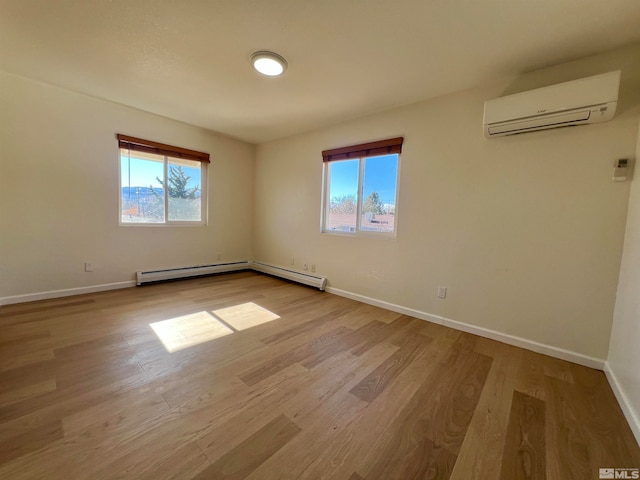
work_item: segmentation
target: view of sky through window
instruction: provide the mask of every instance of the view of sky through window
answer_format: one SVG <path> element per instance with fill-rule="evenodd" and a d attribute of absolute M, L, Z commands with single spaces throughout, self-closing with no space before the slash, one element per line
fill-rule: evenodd
<path fill-rule="evenodd" d="M 365 198 L 375 191 L 380 195 L 381 200 L 385 203 L 394 204 L 396 197 L 397 171 L 397 154 L 366 158 L 365 179 L 363 194 Z M 330 192 L 332 196 L 357 195 L 358 187 L 359 160 L 347 160 L 331 162 Z"/>
<path fill-rule="evenodd" d="M 359 231 L 378 232 L 394 232 L 397 194 L 398 153 L 350 160 L 338 160 L 325 163 L 325 173 L 327 177 L 325 213 L 323 231 L 355 233 Z M 357 195 L 362 191 L 362 199 Z"/>
<path fill-rule="evenodd" d="M 128 155 L 121 155 L 122 187 L 130 186 L 131 187 L 147 187 L 152 186 L 155 188 L 162 188 L 155 178 L 163 179 L 163 157 L 159 160 L 155 160 L 136 158 L 132 152 L 131 157 L 131 175 L 129 181 L 128 174 Z M 185 175 L 191 177 L 187 185 L 188 188 L 194 188 L 200 184 L 200 167 L 190 167 L 182 165 Z"/>
<path fill-rule="evenodd" d="M 201 162 L 197 161 L 174 158 L 156 154 L 137 152 L 133 153 L 122 149 L 121 154 L 121 223 L 163 224 L 168 222 L 201 222 L 203 217 L 202 212 L 202 177 L 203 171 Z M 167 164 L 165 172 L 165 161 Z"/>

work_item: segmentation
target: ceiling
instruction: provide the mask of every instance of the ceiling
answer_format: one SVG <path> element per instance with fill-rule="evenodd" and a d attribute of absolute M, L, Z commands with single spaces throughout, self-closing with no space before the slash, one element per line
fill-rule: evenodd
<path fill-rule="evenodd" d="M 255 144 L 468 88 L 489 80 L 556 64 L 640 41 L 640 0 L 167 0 L 0 0 L 0 66 L 1 70 L 214 130 Z M 256 50 L 273 50 L 288 59 L 289 67 L 283 77 L 265 78 L 252 70 L 248 57 Z"/>

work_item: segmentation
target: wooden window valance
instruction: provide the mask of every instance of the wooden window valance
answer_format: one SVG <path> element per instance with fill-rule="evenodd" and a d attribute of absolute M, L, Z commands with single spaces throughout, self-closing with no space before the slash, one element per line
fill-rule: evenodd
<path fill-rule="evenodd" d="M 120 148 L 135 151 L 150 153 L 203 162 L 210 163 L 210 155 L 206 153 L 165 144 L 120 134 L 117 134 Z"/>
<path fill-rule="evenodd" d="M 323 162 L 327 162 L 339 160 L 352 159 L 373 156 L 377 156 L 391 154 L 398 154 L 402 152 L 403 137 L 399 137 L 390 139 L 356 145 L 328 150 L 322 151 Z"/>

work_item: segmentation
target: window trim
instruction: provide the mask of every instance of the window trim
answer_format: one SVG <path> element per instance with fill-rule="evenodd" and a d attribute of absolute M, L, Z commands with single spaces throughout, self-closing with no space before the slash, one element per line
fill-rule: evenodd
<path fill-rule="evenodd" d="M 364 230 L 360 229 L 362 204 L 363 203 L 365 163 L 367 158 L 397 154 L 395 210 L 398 211 L 399 191 L 402 146 L 404 137 L 397 137 L 390 139 L 343 147 L 323 151 L 323 173 L 320 232 L 326 234 L 349 237 L 360 237 L 384 239 L 396 239 L 398 229 L 397 216 L 394 220 L 394 230 L 390 232 Z M 356 207 L 357 210 L 355 232 L 332 230 L 326 228 L 331 199 L 329 190 L 331 181 L 329 168 L 332 161 L 343 161 L 346 160 L 358 160 L 358 187 Z"/>
<path fill-rule="evenodd" d="M 208 222 L 208 170 L 207 166 L 210 162 L 210 154 L 202 152 L 121 134 L 116 134 L 118 142 L 119 197 L 118 220 L 119 226 L 150 227 L 189 227 L 206 226 Z M 153 154 L 164 157 L 163 162 L 163 177 L 168 180 L 168 171 L 171 158 L 202 162 L 201 171 L 201 220 L 195 221 L 183 221 L 169 220 L 168 201 L 168 196 L 164 194 L 164 203 L 165 221 L 161 223 L 151 222 L 122 222 L 122 176 L 121 161 L 122 149 L 127 150 Z"/>

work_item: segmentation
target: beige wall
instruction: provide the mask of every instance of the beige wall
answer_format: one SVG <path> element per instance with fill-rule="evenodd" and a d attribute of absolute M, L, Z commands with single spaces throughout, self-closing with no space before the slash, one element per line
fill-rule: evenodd
<path fill-rule="evenodd" d="M 618 387 L 626 398 L 626 406 L 630 411 L 627 416 L 635 430 L 636 436 L 640 442 L 640 267 L 640 181 L 638 180 L 639 170 L 636 169 L 635 178 L 631 183 L 631 190 L 621 269 L 608 359 L 609 367 L 617 379 Z M 636 163 L 640 158 L 640 129 L 639 134 L 636 155 Z"/>
<path fill-rule="evenodd" d="M 495 84 L 382 113 L 321 130 L 257 146 L 254 258 L 287 267 L 292 256 L 297 260 L 293 268 L 300 270 L 303 263 L 316 264 L 318 273 L 326 276 L 332 287 L 605 360 L 607 353 L 622 247 L 630 182 L 612 183 L 612 161 L 634 154 L 640 105 L 640 45 L 629 48 L 528 74 L 500 85 Z M 402 155 L 396 241 L 320 234 L 322 169 L 321 150 L 402 135 L 405 139 Z M 484 100 L 516 91 L 601 73 L 619 68 L 623 70 L 619 113 L 613 121 L 605 124 L 532 133 L 526 135 L 488 140 L 483 138 L 481 124 Z M 435 297 L 438 284 L 449 288 L 445 301 Z"/>
<path fill-rule="evenodd" d="M 613 159 L 634 155 L 640 109 L 640 45 L 527 74 L 514 79 L 356 120 L 329 128 L 254 147 L 196 127 L 2 73 L 0 79 L 0 297 L 130 281 L 136 270 L 215 262 L 219 251 L 225 260 L 256 259 L 288 267 L 291 256 L 296 258 L 295 270 L 305 263 L 314 264 L 335 288 L 603 359 L 607 356 L 630 184 L 610 182 Z M 208 226 L 203 228 L 118 227 L 118 169 L 116 131 L 212 153 Z M 320 233 L 321 150 L 400 135 L 405 137 L 401 168 L 397 240 L 337 237 Z M 485 140 L 480 129 L 484 99 L 620 68 L 624 71 L 617 117 L 607 124 L 534 133 L 515 137 Z M 437 285 L 449 287 L 447 300 L 436 299 Z M 84 261 L 93 262 L 96 271 L 84 273 Z"/>
<path fill-rule="evenodd" d="M 0 282 L 0 298 L 54 290 L 130 281 L 137 270 L 215 262 L 218 251 L 227 260 L 247 259 L 251 254 L 252 240 L 254 146 L 168 119 L 2 73 L 0 77 Z M 209 152 L 212 160 L 209 170 L 209 224 L 205 227 L 119 227 L 118 222 L 118 150 L 115 136 L 117 132 Z M 95 270 L 91 274 L 83 272 L 85 260 L 92 262 Z"/>

